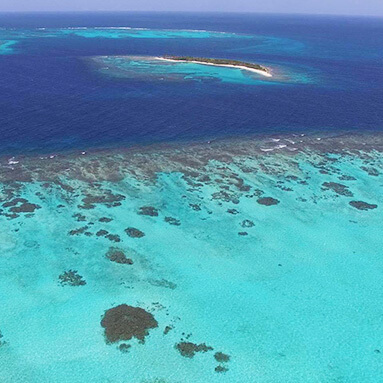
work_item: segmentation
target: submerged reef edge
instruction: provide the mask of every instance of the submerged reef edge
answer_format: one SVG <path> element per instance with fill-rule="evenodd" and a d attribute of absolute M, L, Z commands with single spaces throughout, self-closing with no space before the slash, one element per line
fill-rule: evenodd
<path fill-rule="evenodd" d="M 53 181 L 58 180 L 62 177 L 86 182 L 105 181 L 120 181 L 127 176 L 132 176 L 139 179 L 155 179 L 157 172 L 178 172 L 186 174 L 190 174 L 201 169 L 211 161 L 217 161 L 223 163 L 231 163 L 245 158 L 259 159 L 280 156 L 279 162 L 293 160 L 296 156 L 348 155 L 367 159 L 374 153 L 383 153 L 383 133 L 378 132 L 370 133 L 351 133 L 347 132 L 340 134 L 297 134 L 273 135 L 212 140 L 203 142 L 179 143 L 144 145 L 107 149 L 94 149 L 80 150 L 39 155 L 3 155 L 0 159 L 0 182 L 18 181 L 16 182 Z"/>

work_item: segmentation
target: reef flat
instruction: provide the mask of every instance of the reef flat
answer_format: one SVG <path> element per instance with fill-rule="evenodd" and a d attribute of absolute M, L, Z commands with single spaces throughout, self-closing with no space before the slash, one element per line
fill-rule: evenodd
<path fill-rule="evenodd" d="M 380 381 L 383 350 L 381 324 L 381 257 L 383 154 L 383 137 L 377 134 L 327 136 L 293 134 L 206 142 L 54 154 L 45 156 L 0 158 L 0 292 L 2 299 L 2 314 L 0 322 L 0 365 L 3 382 L 166 382 L 279 382 Z"/>
<path fill-rule="evenodd" d="M 132 79 L 150 82 L 183 82 L 216 83 L 250 85 L 264 85 L 277 84 L 281 85 L 290 84 L 308 84 L 313 82 L 314 78 L 304 75 L 298 71 L 279 67 L 271 73 L 271 69 L 254 64 L 248 64 L 248 66 L 239 65 L 243 62 L 232 60 L 212 60 L 217 62 L 215 63 L 205 62 L 196 60 L 192 60 L 175 59 L 167 57 L 147 56 L 94 56 L 84 60 L 90 68 L 103 75 L 120 79 Z M 226 64 L 218 64 L 218 62 L 226 62 Z M 228 64 L 233 62 L 238 64 Z"/>

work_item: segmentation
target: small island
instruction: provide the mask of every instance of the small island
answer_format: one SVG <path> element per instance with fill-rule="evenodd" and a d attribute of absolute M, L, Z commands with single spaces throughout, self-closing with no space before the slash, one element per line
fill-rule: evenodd
<path fill-rule="evenodd" d="M 159 59 L 167 61 L 180 62 L 187 62 L 206 65 L 220 66 L 234 68 L 251 71 L 268 77 L 272 76 L 269 69 L 263 66 L 262 65 L 235 60 L 226 59 L 206 58 L 186 56 L 172 56 L 166 55 L 162 57 L 156 57 Z"/>

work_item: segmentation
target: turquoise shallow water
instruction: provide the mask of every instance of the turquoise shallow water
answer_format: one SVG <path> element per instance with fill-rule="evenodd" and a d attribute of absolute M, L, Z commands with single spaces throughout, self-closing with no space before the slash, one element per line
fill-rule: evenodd
<path fill-rule="evenodd" d="M 13 46 L 18 42 L 15 40 L 9 40 L 7 41 L 0 41 L 0 55 L 10 54 L 14 53 L 14 51 Z"/>
<path fill-rule="evenodd" d="M 24 29 L 4 28 L 0 29 L 0 39 L 13 39 L 10 41 L 5 41 L 4 45 L 16 44 L 27 40 L 31 40 L 49 38 L 65 38 L 76 37 L 94 39 L 181 39 L 232 39 L 245 40 L 252 39 L 259 44 L 263 44 L 264 38 L 266 44 L 270 43 L 269 39 L 261 36 L 254 36 L 243 34 L 239 34 L 227 32 L 221 32 L 201 30 L 152 29 L 144 28 L 118 27 L 74 27 L 72 28 L 42 28 Z M 10 50 L 4 50 L 4 54 L 14 54 L 18 51 Z"/>
<path fill-rule="evenodd" d="M 381 223 L 383 155 L 376 151 L 349 152 L 330 149 L 296 151 L 291 139 L 275 138 L 260 144 L 248 141 L 178 148 L 140 153 L 109 153 L 38 159 L 15 158 L 1 163 L 2 203 L 0 234 L 0 291 L 2 300 L 0 366 L 1 382 L 152 382 L 376 382 L 382 380 L 382 294 Z M 140 307 L 153 314 L 159 327 L 150 329 L 143 345 L 136 340 L 107 344 L 100 322 L 105 311 L 121 304 Z M 182 356 L 175 346 L 182 340 L 215 348 L 190 358 Z M 134 261 L 132 265 L 113 262 L 105 256 L 111 247 L 118 247 Z M 60 283 L 59 275 L 75 269 L 86 283 L 75 286 Z M 146 235 L 140 238 L 129 237 L 124 230 L 130 227 L 140 229 Z M 230 356 L 230 361 L 218 363 L 213 356 L 218 351 Z M 131 346 L 126 354 L 118 349 L 122 342 Z M 144 206 L 155 208 L 145 215 L 139 214 Z M 362 201 L 368 205 L 352 206 L 351 201 Z M 215 372 L 217 365 L 226 368 L 226 372 Z"/>
<path fill-rule="evenodd" d="M 252 36 L 240 35 L 232 33 L 198 30 L 159 30 L 143 28 L 129 28 L 124 27 L 118 28 L 113 27 L 109 28 L 101 28 L 73 28 L 48 31 L 48 35 L 52 34 L 53 36 L 68 35 L 73 35 L 88 38 L 118 38 L 116 39 L 125 38 L 162 38 L 160 39 L 178 38 L 234 38 L 238 37 L 243 38 L 249 38 Z"/>

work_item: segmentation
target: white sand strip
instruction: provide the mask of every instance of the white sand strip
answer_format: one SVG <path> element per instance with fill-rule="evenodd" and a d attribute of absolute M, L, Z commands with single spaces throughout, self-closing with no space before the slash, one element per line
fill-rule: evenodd
<path fill-rule="evenodd" d="M 245 70 L 262 75 L 268 77 L 272 77 L 272 74 L 268 72 L 244 66 L 224 64 L 218 64 L 203 62 L 198 61 L 180 60 L 171 59 L 160 57 L 155 57 L 155 59 L 164 61 L 173 62 L 196 63 L 195 64 L 207 65 L 221 67 L 225 67 L 234 68 L 238 69 Z"/>

